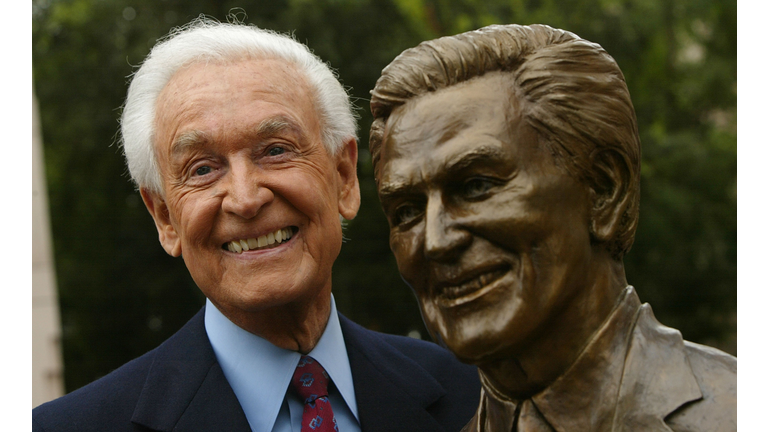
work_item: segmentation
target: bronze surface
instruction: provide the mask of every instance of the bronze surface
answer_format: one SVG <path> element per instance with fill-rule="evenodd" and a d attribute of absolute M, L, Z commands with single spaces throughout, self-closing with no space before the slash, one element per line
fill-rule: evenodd
<path fill-rule="evenodd" d="M 638 221 L 640 146 L 635 115 L 623 75 L 613 59 L 598 45 L 549 26 L 489 26 L 476 31 L 425 42 L 400 54 L 383 72 L 372 93 L 371 107 L 374 114 L 370 144 L 379 196 L 390 226 L 390 244 L 401 274 L 416 295 L 426 324 L 434 339 L 452 350 L 462 361 L 479 365 L 484 392 L 476 415 L 464 430 L 491 431 L 736 430 L 736 359 L 717 350 L 683 341 L 679 332 L 659 324 L 626 280 L 622 258 L 631 246 Z"/>

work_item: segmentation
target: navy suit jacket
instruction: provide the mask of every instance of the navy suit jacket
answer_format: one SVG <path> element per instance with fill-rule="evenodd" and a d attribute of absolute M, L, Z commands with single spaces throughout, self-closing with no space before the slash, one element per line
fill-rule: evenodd
<path fill-rule="evenodd" d="M 250 427 L 236 397 L 218 364 L 204 327 L 204 314 L 201 310 L 181 329 L 157 348 L 126 364 L 104 377 L 65 396 L 33 409 L 33 431 L 250 431 Z M 459 431 L 472 417 L 479 402 L 480 386 L 476 368 L 459 363 L 450 352 L 428 342 L 370 331 L 339 315 L 352 373 L 362 431 Z"/>

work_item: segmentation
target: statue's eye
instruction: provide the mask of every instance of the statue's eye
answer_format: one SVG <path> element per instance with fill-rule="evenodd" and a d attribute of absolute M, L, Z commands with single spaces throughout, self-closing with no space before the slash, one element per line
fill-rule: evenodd
<path fill-rule="evenodd" d="M 462 193 L 465 198 L 478 198 L 484 195 L 494 186 L 493 182 L 487 179 L 483 178 L 471 178 L 465 182 L 462 186 Z"/>
<path fill-rule="evenodd" d="M 417 207 L 413 205 L 409 204 L 404 204 L 399 207 L 395 210 L 394 217 L 394 225 L 399 225 L 408 223 L 414 220 L 420 216 L 421 210 Z"/>
<path fill-rule="evenodd" d="M 285 153 L 285 149 L 282 147 L 273 147 L 268 150 L 268 155 L 271 156 L 277 156 L 282 154 Z"/>
<path fill-rule="evenodd" d="M 203 176 L 208 174 L 212 172 L 212 168 L 211 167 L 206 165 L 207 166 L 202 166 L 197 168 L 195 171 L 195 175 L 199 176 Z"/>

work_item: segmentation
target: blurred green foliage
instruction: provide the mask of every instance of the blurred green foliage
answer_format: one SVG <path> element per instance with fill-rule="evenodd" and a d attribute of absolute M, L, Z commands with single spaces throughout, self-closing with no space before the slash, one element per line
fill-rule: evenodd
<path fill-rule="evenodd" d="M 382 68 L 400 52 L 424 40 L 498 23 L 542 23 L 566 29 L 601 45 L 616 59 L 624 72 L 637 110 L 643 149 L 641 217 L 635 245 L 625 260 L 628 278 L 663 323 L 679 328 L 687 339 L 717 346 L 736 354 L 736 2 L 729 0 L 340 0 L 33 0 L 33 75 L 41 113 L 62 318 L 66 389 L 72 391 L 161 343 L 199 309 L 204 300 L 181 261 L 166 256 L 159 244 L 153 222 L 130 182 L 118 147 L 114 143 L 128 77 L 157 40 L 171 29 L 203 14 L 225 21 L 232 12 L 243 21 L 282 32 L 289 32 L 338 70 L 342 83 L 349 88 L 360 113 L 360 175 L 363 203 L 359 216 L 347 226 L 347 240 L 334 268 L 334 291 L 339 309 L 355 321 L 375 330 L 403 334 L 416 330 L 427 337 L 413 296 L 400 278 L 388 247 L 388 228 L 376 196 L 367 144 L 370 117 L 367 98 Z"/>

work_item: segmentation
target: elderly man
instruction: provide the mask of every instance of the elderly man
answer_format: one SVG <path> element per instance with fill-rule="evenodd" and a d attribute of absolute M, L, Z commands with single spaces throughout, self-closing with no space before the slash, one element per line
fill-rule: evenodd
<path fill-rule="evenodd" d="M 465 362 L 479 365 L 483 391 L 481 403 L 467 431 L 730 431 L 736 429 L 736 359 L 718 350 L 684 341 L 679 332 L 657 323 L 649 305 L 641 304 L 633 287 L 627 285 L 622 259 L 633 241 L 638 219 L 640 148 L 635 115 L 624 79 L 614 60 L 599 46 L 549 26 L 495 26 L 427 42 L 404 52 L 385 68 L 372 93 L 371 105 L 374 116 L 370 144 L 379 195 L 390 225 L 390 244 L 402 275 L 415 292 L 429 331 Z"/>
<path fill-rule="evenodd" d="M 356 128 L 347 95 L 329 68 L 305 47 L 290 38 L 252 27 L 198 20 L 155 46 L 131 82 L 122 118 L 123 146 L 130 172 L 157 227 L 161 244 L 168 254 L 181 257 L 207 300 L 204 309 L 161 346 L 93 383 L 33 411 L 34 430 L 110 431 L 183 430 L 216 431 L 394 431 L 459 430 L 471 417 L 481 389 L 475 368 L 460 364 L 451 354 L 434 344 L 367 331 L 337 313 L 331 293 L 331 267 L 341 248 L 342 233 L 339 215 L 352 220 L 361 204 L 356 169 Z"/>

